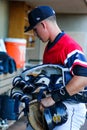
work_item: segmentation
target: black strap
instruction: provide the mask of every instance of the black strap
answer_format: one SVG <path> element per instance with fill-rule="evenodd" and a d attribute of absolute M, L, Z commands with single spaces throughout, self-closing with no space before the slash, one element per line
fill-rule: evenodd
<path fill-rule="evenodd" d="M 70 96 L 65 87 L 62 88 L 52 92 L 52 97 L 55 102 L 62 101 L 63 101 L 70 97 Z"/>

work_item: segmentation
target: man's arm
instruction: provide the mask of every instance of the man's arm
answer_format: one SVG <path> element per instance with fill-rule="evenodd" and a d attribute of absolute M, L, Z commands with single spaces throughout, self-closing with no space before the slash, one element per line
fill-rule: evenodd
<path fill-rule="evenodd" d="M 81 76 L 73 76 L 73 77 L 70 81 L 66 86 L 66 89 L 70 96 L 71 96 L 77 93 L 83 89 L 84 89 L 85 86 L 87 86 L 87 77 Z"/>
<path fill-rule="evenodd" d="M 65 87 L 69 97 L 70 96 L 71 96 L 77 93 L 83 89 L 84 89 L 85 86 L 87 86 L 87 77 L 81 76 L 73 76 L 73 77 L 70 81 Z M 41 100 L 41 102 L 42 106 L 47 107 L 51 106 L 52 105 L 56 103 L 54 102 L 58 102 L 56 101 L 60 99 L 57 99 L 62 97 L 62 100 L 61 98 L 60 101 L 66 99 L 67 99 L 67 94 L 63 95 L 62 94 L 59 98 L 59 95 L 57 92 L 54 92 L 51 98 L 51 96 L 50 96 Z M 57 93 L 58 95 L 58 97 L 54 97 L 57 96 Z M 57 100 L 55 100 L 56 98 Z"/>

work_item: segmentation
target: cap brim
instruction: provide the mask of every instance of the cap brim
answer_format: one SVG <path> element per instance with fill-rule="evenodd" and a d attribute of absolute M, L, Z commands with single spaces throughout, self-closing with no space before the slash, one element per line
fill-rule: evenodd
<path fill-rule="evenodd" d="M 27 27 L 26 26 L 24 32 L 26 32 L 32 30 L 34 28 L 31 26 Z"/>

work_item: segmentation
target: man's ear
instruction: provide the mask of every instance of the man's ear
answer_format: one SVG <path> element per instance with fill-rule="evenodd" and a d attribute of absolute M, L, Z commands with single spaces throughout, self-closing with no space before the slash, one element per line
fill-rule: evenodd
<path fill-rule="evenodd" d="M 41 22 L 41 24 L 45 30 L 46 27 L 46 24 L 43 20 L 43 22 Z"/>

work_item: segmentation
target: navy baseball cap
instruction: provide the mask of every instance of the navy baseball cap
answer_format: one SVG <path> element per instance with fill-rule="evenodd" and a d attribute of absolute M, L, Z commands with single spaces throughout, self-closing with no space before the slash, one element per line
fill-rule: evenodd
<path fill-rule="evenodd" d="M 27 27 L 26 28 L 24 32 L 26 32 L 33 29 L 34 26 L 43 20 L 51 16 L 55 15 L 55 12 L 52 7 L 48 6 L 39 6 L 35 8 L 28 14 L 28 18 L 29 24 L 31 26 Z"/>

